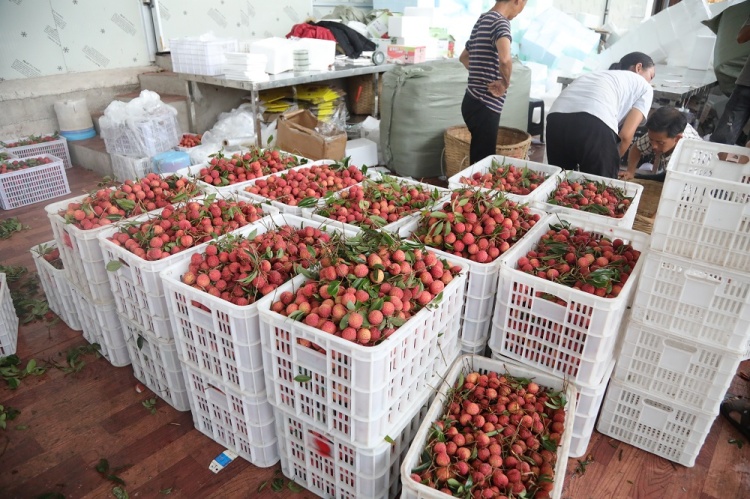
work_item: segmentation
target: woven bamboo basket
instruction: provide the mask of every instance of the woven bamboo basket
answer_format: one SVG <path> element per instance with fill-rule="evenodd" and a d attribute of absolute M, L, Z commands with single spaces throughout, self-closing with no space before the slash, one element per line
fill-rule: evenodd
<path fill-rule="evenodd" d="M 347 78 L 347 96 L 350 110 L 352 114 L 363 115 L 372 115 L 374 112 L 374 99 L 375 95 L 372 75 L 360 75 Z M 378 95 L 382 95 L 383 76 L 378 79 L 378 84 L 379 90 Z"/>
<path fill-rule="evenodd" d="M 445 148 L 446 174 L 449 178 L 469 166 L 469 158 L 471 134 L 466 126 L 455 126 L 447 128 L 444 134 Z M 532 138 L 528 133 L 519 129 L 507 127 L 500 127 L 498 131 L 496 154 L 521 159 L 527 159 L 528 152 Z"/>

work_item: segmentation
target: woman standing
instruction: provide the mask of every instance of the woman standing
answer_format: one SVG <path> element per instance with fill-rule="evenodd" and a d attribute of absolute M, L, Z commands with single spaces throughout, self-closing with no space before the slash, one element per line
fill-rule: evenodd
<path fill-rule="evenodd" d="M 486 157 L 495 154 L 500 117 L 503 107 L 505 94 L 510 83 L 512 66 L 510 21 L 522 11 L 526 4 L 526 0 L 497 0 L 492 9 L 481 15 L 473 27 L 471 35 L 459 58 L 460 62 L 469 70 L 468 84 L 461 108 L 463 118 L 471 134 L 470 155 L 470 163 L 473 164 Z"/>
<path fill-rule="evenodd" d="M 649 82 L 655 77 L 654 61 L 647 55 L 637 51 L 625 56 L 608 70 L 595 72 L 580 76 L 565 88 L 553 104 L 547 118 L 547 157 L 550 164 L 569 170 L 577 169 L 585 173 L 614 178 L 618 177 L 620 159 L 629 148 L 637 128 L 647 115 L 652 103 L 653 90 Z"/>

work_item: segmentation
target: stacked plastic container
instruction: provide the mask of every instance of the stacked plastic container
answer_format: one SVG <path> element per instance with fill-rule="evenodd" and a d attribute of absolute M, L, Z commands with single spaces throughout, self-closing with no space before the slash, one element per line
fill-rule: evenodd
<path fill-rule="evenodd" d="M 229 52 L 238 52 L 238 43 L 236 39 L 216 39 L 212 37 L 205 36 L 204 37 L 173 39 L 169 41 L 174 72 L 203 75 L 218 75 L 222 74 L 225 61 L 224 53 Z"/>
<path fill-rule="evenodd" d="M 0 273 L 0 357 L 10 356 L 16 352 L 19 321 L 14 308 L 5 273 Z"/>
<path fill-rule="evenodd" d="M 58 244 L 53 240 L 34 247 L 31 251 L 37 270 L 50 310 L 57 314 L 72 330 L 82 330 L 82 325 L 79 319 L 77 303 L 74 298 L 72 285 L 66 276 L 64 268 L 59 269 L 44 258 L 44 250 L 54 250 Z"/>
<path fill-rule="evenodd" d="M 25 168 L 0 174 L 0 209 L 9 210 L 54 198 L 70 193 L 69 186 L 63 160 L 50 154 L 40 154 L 26 159 L 20 158 L 11 158 L 3 162 L 25 161 L 36 158 L 49 161 L 50 162 L 33 167 Z"/>
<path fill-rule="evenodd" d="M 646 258 L 613 380 L 607 392 L 597 428 L 602 433 L 688 467 L 693 466 L 738 366 L 747 353 L 750 330 L 750 208 L 747 202 L 750 190 L 747 180 L 750 175 L 750 149 L 692 140 L 682 140 L 670 160 L 653 228 L 650 251 Z"/>
<path fill-rule="evenodd" d="M 263 364 L 268 396 L 274 411 L 283 474 L 321 497 L 394 497 L 399 487 L 399 464 L 406 453 L 426 410 L 433 391 L 458 355 L 458 333 L 464 293 L 466 266 L 461 275 L 445 287 L 442 301 L 435 307 L 420 310 L 385 341 L 375 346 L 363 346 L 289 319 L 270 310 L 271 300 L 264 299 L 259 304 Z M 280 288 L 279 292 L 296 290 L 307 278 L 299 276 Z"/>
<path fill-rule="evenodd" d="M 31 144 L 25 145 L 21 145 L 14 147 L 6 147 L 9 153 L 18 158 L 36 157 L 40 155 L 47 154 L 61 159 L 66 170 L 72 167 L 67 141 L 64 136 L 48 136 L 49 140 L 44 140 Z M 10 141 L 6 143 L 15 143 L 23 141 L 27 141 L 34 138 L 30 137 L 22 139 Z"/>
<path fill-rule="evenodd" d="M 579 457 L 585 454 L 604 393 L 613 371 L 619 333 L 626 310 L 632 299 L 644 259 L 642 255 L 618 296 L 613 298 L 600 297 L 525 273 L 516 268 L 518 259 L 532 250 L 551 225 L 563 220 L 586 231 L 605 236 L 611 240 L 620 239 L 642 252 L 648 248 L 649 238 L 646 234 L 614 226 L 610 223 L 575 214 L 565 215 L 560 214 L 543 220 L 536 224 L 527 235 L 500 258 L 501 262 L 491 334 L 488 344 L 495 358 L 510 360 L 568 380 L 574 384 L 579 394 L 578 405 L 570 452 L 571 457 Z M 551 301 L 548 297 L 554 297 L 566 303 Z"/>

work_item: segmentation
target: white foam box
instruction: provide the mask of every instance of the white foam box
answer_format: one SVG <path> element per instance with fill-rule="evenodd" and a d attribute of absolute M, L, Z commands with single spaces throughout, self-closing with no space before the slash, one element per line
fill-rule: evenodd
<path fill-rule="evenodd" d="M 336 51 L 336 42 L 332 40 L 327 40 L 307 38 L 303 38 L 293 41 L 293 50 L 300 49 L 307 49 L 310 65 L 309 70 L 314 71 L 326 71 L 335 63 Z"/>
<path fill-rule="evenodd" d="M 270 74 L 276 74 L 288 71 L 293 70 L 294 64 L 293 58 L 294 42 L 285 38 L 273 37 L 251 42 L 249 49 L 249 53 L 262 54 L 266 55 L 267 59 L 266 72 Z"/>
<path fill-rule="evenodd" d="M 413 36 L 424 37 L 429 36 L 430 21 L 430 17 L 424 16 L 405 16 L 392 16 L 389 18 L 388 33 L 390 37 L 400 37 Z"/>
<path fill-rule="evenodd" d="M 347 141 L 345 156 L 350 157 L 350 163 L 359 166 L 373 166 L 378 164 L 378 146 L 376 142 L 366 138 L 360 138 Z"/>

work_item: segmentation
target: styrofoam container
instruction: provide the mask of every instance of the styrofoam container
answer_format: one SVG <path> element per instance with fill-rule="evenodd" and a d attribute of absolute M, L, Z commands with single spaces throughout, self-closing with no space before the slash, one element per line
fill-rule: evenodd
<path fill-rule="evenodd" d="M 17 346 L 19 320 L 16 314 L 12 300 L 9 287 L 4 273 L 0 273 L 0 357 L 3 357 L 15 354 Z"/>
<path fill-rule="evenodd" d="M 575 171 L 562 170 L 556 177 L 554 181 L 549 183 L 545 182 L 542 186 L 536 189 L 533 204 L 538 208 L 548 212 L 566 216 L 573 215 L 596 222 L 602 222 L 610 224 L 616 227 L 631 229 L 635 220 L 637 210 L 643 191 L 643 186 L 639 184 Z M 627 197 L 631 197 L 630 205 L 622 218 L 617 218 L 557 205 L 546 202 L 556 190 L 560 182 L 566 179 L 572 181 L 582 181 L 603 182 L 612 187 L 621 189 Z"/>
<path fill-rule="evenodd" d="M 242 186 L 242 190 L 236 191 L 238 195 L 255 202 L 268 203 L 275 207 L 282 213 L 286 213 L 301 216 L 303 208 L 299 206 L 293 206 L 277 200 L 268 198 L 257 194 L 250 193 L 246 189 L 254 185 L 259 180 L 266 180 L 272 176 L 283 176 L 287 172 L 281 172 L 251 180 Z M 336 161 L 328 160 L 322 160 L 289 169 L 286 171 L 306 169 L 316 166 L 334 164 Z M 369 171 L 365 171 L 365 176 L 369 176 Z M 333 193 L 338 191 L 329 191 Z"/>
<path fill-rule="evenodd" d="M 60 136 L 56 140 L 23 146 L 6 148 L 8 152 L 19 158 L 35 157 L 47 154 L 59 158 L 63 161 L 64 166 L 67 170 L 72 167 L 67 141 L 64 137 Z M 9 143 L 17 142 L 19 139 L 6 141 Z"/>
<path fill-rule="evenodd" d="M 568 377 L 572 382 L 594 385 L 601 381 L 613 356 L 622 319 L 636 289 L 636 282 L 643 266 L 644 255 L 642 254 L 618 296 L 614 298 L 600 297 L 525 273 L 516 268 L 518 259 L 534 248 L 551 224 L 559 223 L 558 217 L 552 216 L 536 224 L 527 235 L 500 258 L 502 262 L 489 346 L 493 351 L 555 375 Z M 611 240 L 621 239 L 643 253 L 648 247 L 649 236 L 643 233 L 617 227 L 605 222 L 599 223 L 571 216 L 561 218 L 569 221 L 572 228 L 579 227 L 587 231 L 605 236 Z M 564 306 L 547 299 L 548 294 L 568 303 Z"/>
<path fill-rule="evenodd" d="M 750 176 L 750 161 L 750 150 L 745 148 L 688 139 L 679 142 L 669 162 L 660 200 L 652 231 L 652 249 L 701 262 L 743 272 L 750 272 L 750 206 L 747 202 L 750 190 L 747 180 Z"/>
<path fill-rule="evenodd" d="M 57 245 L 56 241 L 52 240 L 32 248 L 31 253 L 50 309 L 55 313 L 73 330 L 81 330 L 81 325 L 78 315 L 71 285 L 68 280 L 64 269 L 58 269 L 45 260 L 41 254 L 39 248 L 43 246 L 54 249 Z"/>
<path fill-rule="evenodd" d="M 110 154 L 113 173 L 115 179 L 122 182 L 128 179 L 134 180 L 143 177 L 152 171 L 151 157 L 137 158 L 115 154 Z"/>
<path fill-rule="evenodd" d="M 160 276 L 166 297 L 171 324 L 181 361 L 195 369 L 215 376 L 234 389 L 255 394 L 266 389 L 262 361 L 263 356 L 261 344 L 258 314 L 258 302 L 245 306 L 239 306 L 183 283 L 180 279 L 190 265 L 189 259 L 184 259 L 161 271 Z M 335 229 L 327 225 L 289 215 L 276 214 L 244 227 L 234 232 L 235 236 L 261 235 L 281 226 L 288 225 L 298 228 L 312 227 L 329 232 Z"/>
<path fill-rule="evenodd" d="M 641 277 L 632 307 L 632 319 L 650 327 L 657 327 L 678 336 L 696 341 L 713 347 L 738 351 L 744 348 L 750 340 L 750 274 L 737 272 L 724 268 L 670 255 L 652 250 L 645 258 Z"/>
<path fill-rule="evenodd" d="M 584 456 L 587 450 L 607 387 L 616 365 L 616 359 L 611 359 L 603 379 L 597 385 L 574 384 L 577 391 L 577 399 L 570 446 L 569 457 L 576 458 Z M 491 358 L 512 366 L 523 365 L 516 361 L 493 352 Z"/>
<path fill-rule="evenodd" d="M 62 159 L 48 154 L 40 154 L 33 157 L 52 159 L 50 163 L 30 168 L 10 172 L 0 175 L 0 208 L 7 210 L 25 206 L 68 194 L 70 190 L 64 165 Z M 5 160 L 12 161 L 20 158 Z"/>
<path fill-rule="evenodd" d="M 327 71 L 330 67 L 334 65 L 336 57 L 336 40 L 330 40 L 311 38 L 301 38 L 293 41 L 292 49 L 294 58 L 294 50 L 301 49 L 307 49 L 308 53 L 309 71 Z"/>
<path fill-rule="evenodd" d="M 332 225 L 354 233 L 360 232 L 363 229 L 359 226 L 334 220 L 317 214 L 317 211 L 329 204 L 331 201 L 340 197 L 341 193 L 350 189 L 351 186 L 334 194 L 329 198 L 327 197 L 321 198 L 315 208 L 303 208 L 301 212 L 302 217 L 321 222 L 326 222 Z M 436 192 L 438 196 L 431 205 L 422 209 L 429 209 L 434 206 L 439 206 L 440 203 L 446 200 L 449 193 L 447 189 L 433 186 L 406 178 L 396 177 L 368 170 L 368 178 L 375 183 L 379 183 L 384 176 L 390 177 L 396 180 L 400 185 L 412 185 L 430 191 Z M 398 220 L 381 227 L 380 230 L 391 232 L 398 232 L 401 227 L 414 221 L 419 216 L 421 209 L 414 209 L 411 213 L 406 213 Z"/>
<path fill-rule="evenodd" d="M 65 211 L 70 203 L 79 203 L 89 195 L 85 194 L 44 206 L 45 210 L 50 221 L 54 237 L 58 245 L 67 275 L 73 284 L 85 291 L 91 299 L 101 302 L 111 302 L 114 298 L 111 291 L 103 255 L 98 238 L 99 233 L 114 226 L 131 221 L 136 217 L 127 218 L 110 225 L 86 230 L 79 228 L 72 224 L 67 224 L 60 213 Z M 161 208 L 148 213 L 152 214 L 161 213 Z M 200 196 L 200 191 L 196 190 L 195 197 Z"/>
<path fill-rule="evenodd" d="M 403 415 L 402 421 L 390 428 L 380 441 L 371 447 L 360 447 L 322 431 L 314 425 L 299 420 L 296 415 L 278 408 L 274 408 L 282 471 L 284 475 L 314 493 L 322 497 L 373 498 L 387 499 L 397 497 L 400 489 L 400 465 L 429 407 L 427 400 L 432 398 L 429 392 L 425 392 L 424 403 Z M 330 453 L 320 452 L 330 448 Z M 386 436 L 393 442 L 385 441 Z"/>
<path fill-rule="evenodd" d="M 112 293 L 117 296 L 115 302 L 118 312 L 153 333 L 160 339 L 174 340 L 165 293 L 159 273 L 170 266 L 190 259 L 192 254 L 203 250 L 209 243 L 203 243 L 160 260 L 151 261 L 140 258 L 133 253 L 109 240 L 114 234 L 120 230 L 120 226 L 113 226 L 101 231 L 97 235 L 103 256 L 102 262 Z M 130 220 L 130 223 L 141 223 L 154 217 L 154 214 L 145 214 Z M 115 260 L 120 264 L 116 270 L 107 271 L 105 266 Z M 269 213 L 273 210 L 264 208 Z M 148 323 L 149 319 L 154 328 Z"/>
<path fill-rule="evenodd" d="M 656 328 L 652 328 L 631 320 L 625 332 L 615 375 L 617 379 L 646 392 L 659 400 L 678 403 L 694 409 L 710 413 L 718 413 L 719 407 L 743 357 L 744 351 L 732 351 L 717 347 L 710 347 Z"/>
<path fill-rule="evenodd" d="M 186 386 L 188 391 L 191 410 L 195 427 L 211 439 L 235 452 L 241 457 L 257 467 L 269 467 L 278 462 L 279 458 L 273 409 L 269 403 L 264 392 L 250 394 L 236 391 L 203 373 L 183 365 Z"/>
<path fill-rule="evenodd" d="M 502 362 L 480 356 L 464 355 L 457 359 L 444 379 L 436 397 L 422 421 L 418 431 L 401 465 L 402 499 L 432 498 L 437 499 L 451 497 L 446 494 L 411 479 L 411 470 L 418 466 L 423 452 L 430 436 L 434 422 L 440 419 L 445 412 L 445 405 L 449 392 L 462 374 L 475 371 L 484 374 L 491 372 L 503 374 L 507 371 L 512 376 L 533 379 L 539 386 L 564 391 L 566 396 L 566 423 L 557 451 L 554 486 L 550 494 L 550 498 L 557 499 L 561 497 L 567 464 L 572 431 L 570 423 L 570 415 L 575 414 L 577 393 L 575 387 L 559 378 L 545 374 L 528 366 L 513 366 L 507 369 Z"/>
<path fill-rule="evenodd" d="M 676 402 L 671 402 L 619 380 L 615 377 L 611 381 L 606 394 L 597 426 L 598 432 L 687 467 L 693 467 L 717 414 L 689 408 Z"/>
<path fill-rule="evenodd" d="M 221 69 L 225 61 L 224 52 L 236 52 L 238 44 L 237 39 L 225 39 L 203 40 L 196 38 L 183 38 L 179 39 L 170 39 L 169 44 L 174 72 L 207 75 L 221 75 Z"/>
<path fill-rule="evenodd" d="M 489 263 L 480 263 L 430 247 L 428 248 L 442 258 L 457 261 L 468 267 L 465 296 L 462 314 L 461 336 L 462 352 L 467 353 L 477 353 L 481 350 L 480 343 L 486 344 L 490 334 L 501 262 L 501 257 Z M 410 218 L 399 230 L 399 235 L 404 238 L 410 237 L 418 227 L 422 217 Z M 545 220 L 549 215 L 539 210 L 528 208 L 531 215 L 539 215 L 540 219 L 537 224 Z M 512 248 L 529 235 L 528 231 L 510 248 Z"/>
<path fill-rule="evenodd" d="M 125 342 L 121 323 L 117 315 L 114 303 L 106 304 L 95 303 L 80 289 L 73 284 L 73 295 L 78 304 L 79 320 L 81 321 L 83 337 L 90 343 L 100 345 L 100 354 L 115 367 L 121 367 L 129 365 L 131 361 Z"/>
<path fill-rule="evenodd" d="M 534 201 L 545 201 L 551 191 L 547 187 L 556 184 L 556 176 L 563 170 L 559 167 L 500 155 L 491 155 L 459 172 L 448 179 L 449 187 L 452 190 L 463 188 L 479 189 L 491 192 L 502 192 L 495 189 L 489 189 L 470 185 L 461 181 L 462 178 L 470 177 L 475 173 L 479 173 L 483 174 L 489 172 L 491 167 L 496 164 L 505 165 L 512 165 L 518 168 L 526 168 L 545 175 L 548 177 L 538 187 L 526 195 L 522 195 L 503 192 L 503 195 L 509 199 L 521 203 L 530 203 Z"/>
<path fill-rule="evenodd" d="M 273 296 L 265 296 L 259 304 L 263 361 L 269 400 L 274 407 L 295 414 L 298 419 L 355 445 L 373 447 L 382 441 L 383 436 L 420 402 L 425 390 L 430 390 L 459 353 L 458 334 L 466 267 L 462 265 L 464 271 L 444 288 L 442 301 L 433 308 L 423 308 L 385 340 L 375 346 L 362 346 L 270 311 Z M 277 289 L 278 293 L 295 290 L 307 280 L 304 276 L 299 276 Z M 325 353 L 304 344 L 317 344 Z M 310 380 L 300 381 L 299 375 Z"/>
<path fill-rule="evenodd" d="M 294 59 L 293 57 L 294 43 L 290 40 L 280 37 L 272 37 L 250 42 L 249 53 L 261 54 L 266 55 L 267 59 L 266 72 L 273 75 L 294 69 Z"/>
<path fill-rule="evenodd" d="M 168 341 L 157 339 L 154 335 L 123 316 L 119 316 L 122 326 L 124 336 L 135 377 L 158 396 L 178 411 L 190 411 L 190 406 L 182 367 L 180 363 L 174 341 Z"/>

